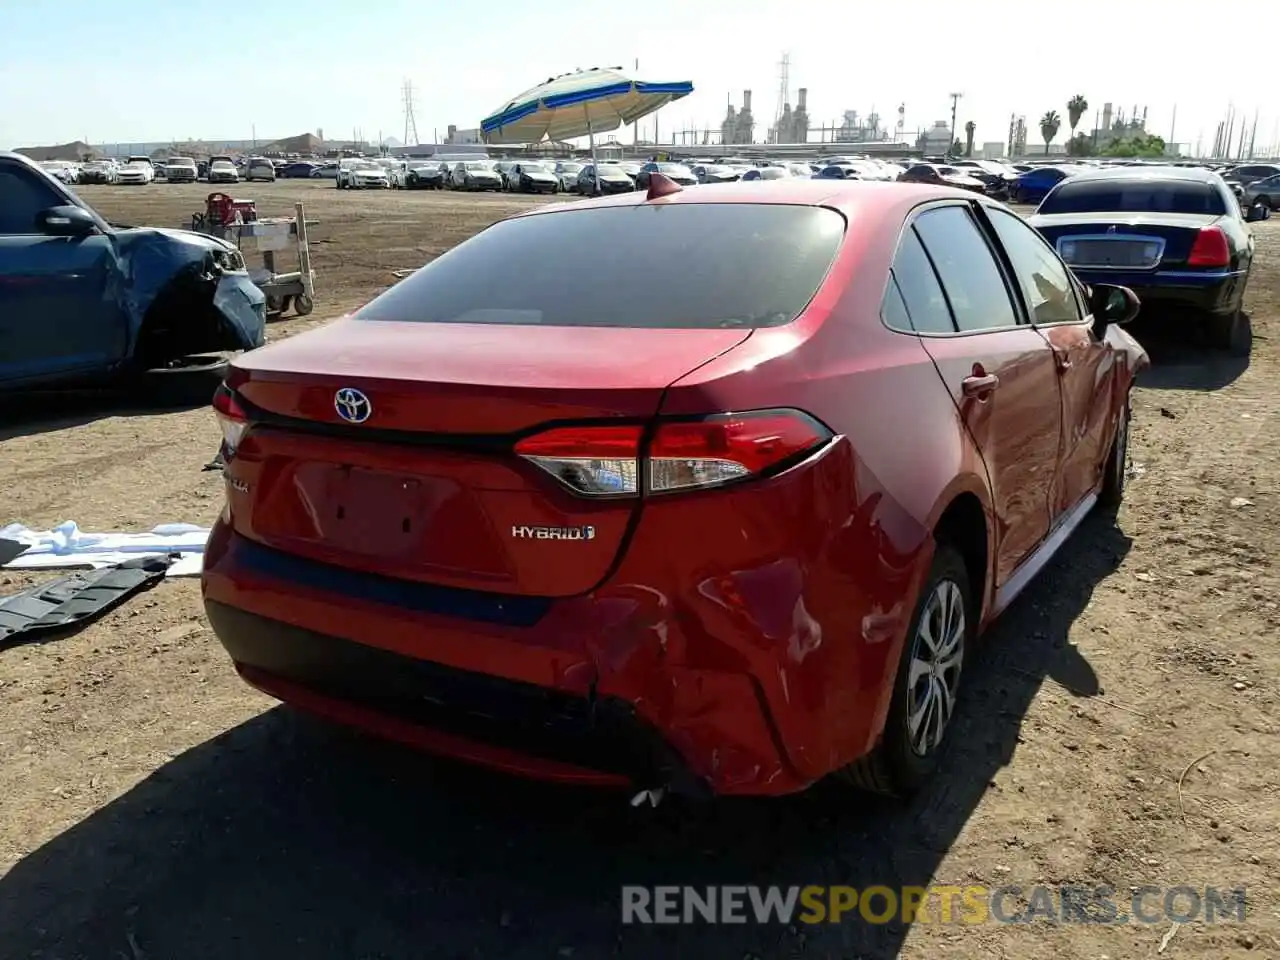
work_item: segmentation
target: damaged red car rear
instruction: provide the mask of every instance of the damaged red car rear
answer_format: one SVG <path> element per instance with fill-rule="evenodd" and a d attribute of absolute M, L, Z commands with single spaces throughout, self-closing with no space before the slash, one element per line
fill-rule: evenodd
<path fill-rule="evenodd" d="M 348 318 L 239 357 L 215 403 L 225 436 L 227 502 L 208 545 L 202 586 L 209 620 L 245 680 L 286 702 L 430 750 L 531 777 L 703 794 L 785 794 L 838 771 L 857 785 L 899 794 L 917 787 L 937 765 L 973 638 L 1034 575 L 1095 503 L 1121 495 L 1130 386 L 1146 355 L 1113 323 L 1130 317 L 1134 300 L 1123 289 L 1083 289 L 1036 233 L 995 202 L 958 191 L 908 185 L 800 181 L 791 185 L 674 188 L 540 209 L 497 224 L 437 259 Z"/>

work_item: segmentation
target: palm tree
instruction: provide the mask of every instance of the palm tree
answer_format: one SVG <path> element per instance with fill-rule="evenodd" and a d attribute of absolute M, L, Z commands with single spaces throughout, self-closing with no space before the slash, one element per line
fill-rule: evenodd
<path fill-rule="evenodd" d="M 1059 131 L 1061 123 L 1061 119 L 1055 110 L 1050 110 L 1045 113 L 1040 120 L 1039 128 L 1045 145 L 1045 154 L 1048 155 L 1049 151 L 1049 144 Z"/>
<path fill-rule="evenodd" d="M 1080 120 L 1087 111 L 1089 106 L 1087 99 L 1083 95 L 1077 94 L 1070 99 L 1067 104 L 1068 112 L 1068 122 L 1071 134 L 1071 138 L 1074 139 L 1076 129 Z"/>
<path fill-rule="evenodd" d="M 965 123 L 964 129 L 966 137 L 965 152 L 965 157 L 972 157 L 976 124 L 974 121 L 970 120 Z"/>

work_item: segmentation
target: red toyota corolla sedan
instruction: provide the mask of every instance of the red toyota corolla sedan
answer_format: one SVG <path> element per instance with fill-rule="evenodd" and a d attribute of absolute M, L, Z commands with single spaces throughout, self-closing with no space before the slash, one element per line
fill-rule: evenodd
<path fill-rule="evenodd" d="M 1123 493 L 1130 387 L 1147 355 L 1118 326 L 1137 310 L 1128 290 L 1080 285 L 1036 232 L 1000 204 L 964 191 L 910 184 L 815 181 L 680 188 L 657 177 L 649 192 L 547 207 L 498 223 L 441 256 L 346 319 L 240 356 L 214 402 L 225 438 L 226 505 L 208 543 L 202 587 L 209 620 L 245 681 L 288 703 L 419 747 L 516 773 L 564 781 L 713 794 L 784 794 L 836 772 L 858 786 L 904 795 L 936 767 L 974 638 L 1032 579 L 1096 503 L 1117 503 Z"/>

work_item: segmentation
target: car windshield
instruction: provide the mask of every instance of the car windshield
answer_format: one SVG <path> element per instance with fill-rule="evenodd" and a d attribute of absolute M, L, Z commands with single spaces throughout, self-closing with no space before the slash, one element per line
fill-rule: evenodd
<path fill-rule="evenodd" d="M 1069 180 L 1063 182 L 1044 199 L 1037 212 L 1043 214 L 1110 212 L 1154 212 L 1179 214 L 1224 215 L 1227 211 L 1220 193 L 1210 184 L 1193 180 L 1127 179 Z"/>
<path fill-rule="evenodd" d="M 686 166 L 680 164 L 664 163 L 659 163 L 657 167 L 658 172 L 668 176 L 691 178 L 693 177 L 692 171 Z"/>
<path fill-rule="evenodd" d="M 469 170 L 492 170 L 492 167 L 488 163 L 481 161 L 472 161 L 464 164 L 464 167 Z"/>
<path fill-rule="evenodd" d="M 672 204 L 577 210 L 504 220 L 449 251 L 383 294 L 355 315 L 357 320 L 651 328 L 761 327 L 788 323 L 802 311 L 822 283 L 842 241 L 846 221 L 829 208 L 778 204 Z M 511 273 L 500 285 L 493 282 L 493 264 L 525 261 L 536 256 L 539 269 Z M 592 283 L 581 283 L 583 264 L 590 264 Z M 558 252 L 553 259 L 541 255 L 550 248 Z"/>
<path fill-rule="evenodd" d="M 762 169 L 761 174 L 762 179 L 780 179 L 787 178 L 791 176 L 790 172 L 784 169 L 771 167 Z"/>
<path fill-rule="evenodd" d="M 614 176 L 619 177 L 626 176 L 625 172 L 617 165 L 609 164 L 602 164 L 598 166 L 598 172 L 600 176 Z"/>
<path fill-rule="evenodd" d="M 583 165 L 575 163 L 561 163 L 558 168 L 565 173 L 576 173 L 581 171 Z"/>
<path fill-rule="evenodd" d="M 427 162 L 412 162 L 406 165 L 408 170 L 422 170 L 429 169 L 434 170 L 439 169 L 439 164 Z"/>
<path fill-rule="evenodd" d="M 521 165 L 522 171 L 530 173 L 535 172 L 547 172 L 545 167 L 542 163 L 526 162 Z"/>

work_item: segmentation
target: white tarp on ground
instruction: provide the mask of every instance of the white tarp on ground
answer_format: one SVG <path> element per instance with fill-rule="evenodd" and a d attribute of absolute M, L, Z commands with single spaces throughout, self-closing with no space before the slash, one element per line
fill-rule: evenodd
<path fill-rule="evenodd" d="M 159 556 L 177 554 L 179 559 L 168 568 L 167 576 L 190 576 L 199 574 L 210 529 L 185 523 L 162 524 L 145 533 L 86 533 L 73 521 L 66 521 L 51 530 L 35 531 L 16 523 L 0 528 L 0 539 L 14 540 L 29 545 L 26 551 L 4 566 L 8 569 L 101 568 L 146 555 Z"/>

